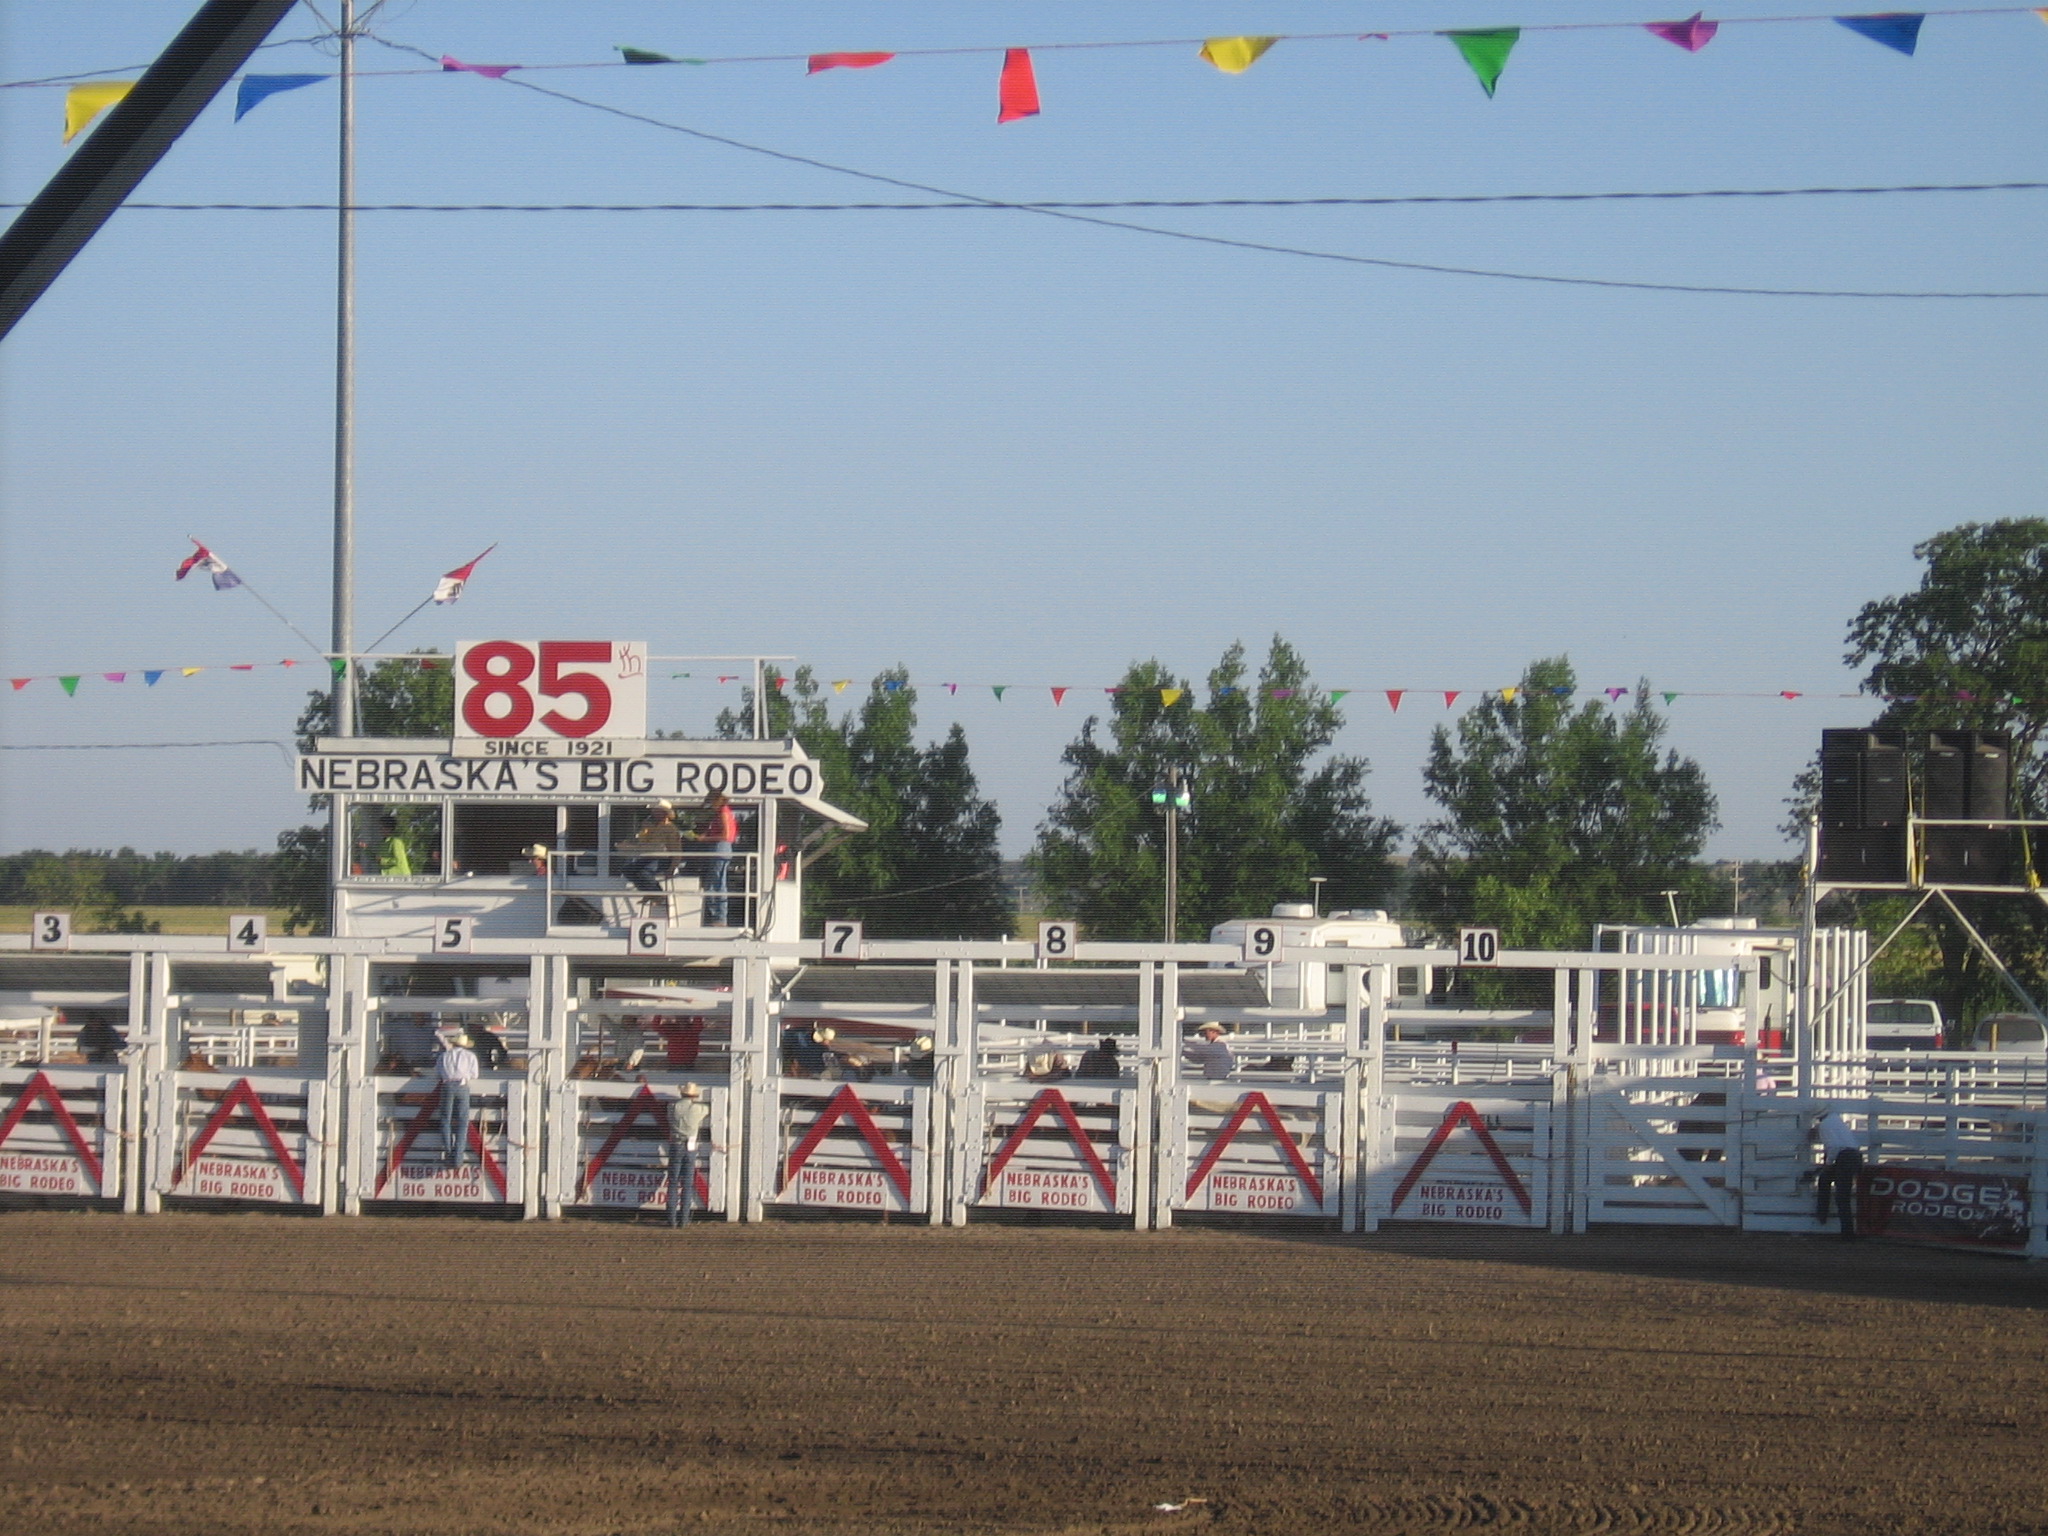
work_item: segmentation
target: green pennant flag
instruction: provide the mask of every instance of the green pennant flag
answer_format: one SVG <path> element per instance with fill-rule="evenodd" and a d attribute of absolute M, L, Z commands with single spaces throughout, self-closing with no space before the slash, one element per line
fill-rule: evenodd
<path fill-rule="evenodd" d="M 75 696 L 76 690 L 80 681 L 80 675 L 72 675 L 68 676 L 61 676 L 57 679 L 68 696 Z"/>
<path fill-rule="evenodd" d="M 1442 34 L 1452 40 L 1490 98 L 1494 96 L 1497 82 L 1520 35 L 1520 27 L 1446 32 Z"/>
<path fill-rule="evenodd" d="M 1343 689 L 1329 691 L 1328 698 L 1333 704 L 1338 702 L 1352 690 Z"/>
<path fill-rule="evenodd" d="M 615 44 L 625 63 L 635 65 L 676 64 L 704 65 L 706 61 L 698 58 L 674 57 L 651 51 Z"/>
<path fill-rule="evenodd" d="M 328 664 L 334 676 L 339 677 L 345 672 L 347 664 L 345 658 L 329 658 Z"/>
<path fill-rule="evenodd" d="M 1665 691 L 1661 695 L 1667 706 L 1673 703 L 1676 698 L 1680 696 L 1678 692 L 1674 691 Z"/>
<path fill-rule="evenodd" d="M 997 701 L 1001 701 L 1003 695 L 1005 690 L 1008 685 L 991 685 L 993 695 Z"/>

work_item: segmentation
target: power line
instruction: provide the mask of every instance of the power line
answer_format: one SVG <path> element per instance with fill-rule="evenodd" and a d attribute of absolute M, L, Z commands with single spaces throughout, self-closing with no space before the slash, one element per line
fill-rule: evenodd
<path fill-rule="evenodd" d="M 1722 189 L 1351 197 L 1155 199 L 797 203 L 351 203 L 356 212 L 514 212 L 525 213 L 977 211 L 1352 207 L 1761 199 L 2048 190 L 2048 181 L 1744 189 Z M 129 202 L 124 208 L 159 211 L 336 212 L 335 203 Z M 0 208 L 20 208 L 25 204 L 0 202 Z"/>
<path fill-rule="evenodd" d="M 507 75 L 503 84 L 661 130 L 784 162 L 942 198 L 1073 222 L 1208 245 L 1352 265 L 1553 285 L 1625 290 L 1742 296 L 1914 300 L 1991 300 L 2048 298 L 2048 291 L 1873 290 L 1773 288 L 1715 284 L 1683 284 L 1568 276 L 1406 261 L 1311 249 L 1205 234 L 1102 217 L 1070 210 L 1017 204 L 850 167 L 717 134 L 582 97 Z M 368 33 L 369 38 L 395 50 L 437 60 L 425 50 Z"/>

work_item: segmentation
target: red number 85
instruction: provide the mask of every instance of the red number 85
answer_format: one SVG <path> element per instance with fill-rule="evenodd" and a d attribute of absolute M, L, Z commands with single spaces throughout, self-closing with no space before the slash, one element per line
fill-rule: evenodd
<path fill-rule="evenodd" d="M 533 651 L 518 641 L 494 641 L 471 647 L 464 657 L 463 670 L 474 686 L 466 691 L 461 708 L 464 723 L 479 736 L 502 739 L 521 735 L 533 723 L 536 705 L 533 695 L 525 685 L 536 669 Z M 602 678 L 591 672 L 562 672 L 567 663 L 608 663 L 613 659 L 611 642 L 540 642 L 537 691 L 543 697 L 579 696 L 585 706 L 573 717 L 551 709 L 538 722 L 555 735 L 574 738 L 587 737 L 602 728 L 612 714 L 611 692 Z M 501 697 L 507 701 L 502 713 L 493 713 L 490 701 Z"/>

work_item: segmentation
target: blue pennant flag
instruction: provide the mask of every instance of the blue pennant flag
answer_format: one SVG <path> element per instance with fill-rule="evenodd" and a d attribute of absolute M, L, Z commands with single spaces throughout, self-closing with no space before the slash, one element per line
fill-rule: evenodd
<path fill-rule="evenodd" d="M 1841 25 L 1873 41 L 1910 56 L 1915 52 L 1918 33 L 1925 16 L 1921 13 L 1884 13 L 1871 15 L 1843 16 L 1833 18 Z"/>
<path fill-rule="evenodd" d="M 246 114 L 270 95 L 314 84 L 331 77 L 320 74 L 284 74 L 280 75 L 246 75 L 240 81 L 236 101 L 235 120 L 240 121 Z"/>

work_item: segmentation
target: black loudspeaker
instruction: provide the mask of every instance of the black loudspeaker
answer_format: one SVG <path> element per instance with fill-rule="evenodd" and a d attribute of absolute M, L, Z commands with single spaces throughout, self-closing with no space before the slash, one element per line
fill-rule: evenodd
<path fill-rule="evenodd" d="M 1908 813 L 1908 788 L 1905 753 L 1897 747 L 1875 746 L 1861 757 L 1861 826 L 1865 829 L 1904 828 Z"/>
<path fill-rule="evenodd" d="M 2009 740 L 2002 736 L 1981 732 L 1968 755 L 1969 773 L 1969 815 L 1972 819 L 1995 820 L 2008 818 L 2011 768 Z"/>
<path fill-rule="evenodd" d="M 1830 883 L 1859 883 L 1904 884 L 1907 878 L 1906 840 L 1903 828 L 1869 831 L 1851 830 L 1824 831 L 1820 846 L 1819 880 Z"/>
<path fill-rule="evenodd" d="M 1821 756 L 1820 820 L 1823 830 L 1856 830 L 1862 825 L 1862 786 L 1863 756 L 1861 751 L 1824 747 Z M 1849 734 L 1830 732 L 1826 735 Z"/>
<path fill-rule="evenodd" d="M 1923 786 L 1921 814 L 1930 819 L 1963 819 L 1969 815 L 1970 758 L 1967 752 L 1952 739 L 1957 736 L 1967 737 L 1970 733 L 1937 733 L 1928 739 L 1923 764 Z"/>
<path fill-rule="evenodd" d="M 2008 829 L 1944 828 L 1927 828 L 1922 835 L 1923 880 L 1931 884 L 1976 885 L 2013 885 L 2015 863 L 2012 833 Z"/>

